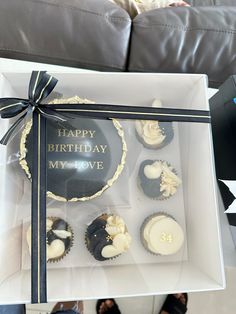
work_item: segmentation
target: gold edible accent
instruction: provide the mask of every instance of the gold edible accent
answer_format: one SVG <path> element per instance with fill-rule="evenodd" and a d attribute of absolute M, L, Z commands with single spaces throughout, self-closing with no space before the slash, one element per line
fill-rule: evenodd
<path fill-rule="evenodd" d="M 47 195 L 48 197 L 58 201 L 66 202 L 87 201 L 95 198 L 101 195 L 106 190 L 113 185 L 113 183 L 117 180 L 124 168 L 126 160 L 127 152 L 127 145 L 125 140 L 124 131 L 119 121 L 115 119 L 111 119 L 115 128 L 116 128 L 118 134 L 121 139 L 122 145 L 122 154 L 121 159 L 112 178 L 108 179 L 108 180 L 101 190 L 92 195 L 79 198 L 75 197 L 68 200 L 64 197 L 55 194 L 50 191 L 47 191 Z M 25 172 L 27 176 L 31 181 L 31 177 L 32 178 L 29 167 L 26 160 L 27 151 L 26 144 L 27 137 L 32 127 L 32 120 L 26 123 L 24 130 L 22 132 L 20 143 L 20 151 L 19 162 L 22 168 Z M 66 103 L 75 104 L 79 103 L 82 104 L 91 104 L 96 102 L 91 101 L 87 99 L 83 99 L 78 96 L 76 96 L 66 99 L 56 99 L 50 102 L 50 104 L 68 104 Z"/>
<path fill-rule="evenodd" d="M 161 239 L 160 237 L 161 242 L 165 242 L 172 243 L 173 241 L 173 235 L 170 233 L 166 234 L 168 233 L 162 232 L 161 235 Z"/>
<path fill-rule="evenodd" d="M 31 175 L 26 159 L 27 152 L 26 145 L 26 141 L 28 134 L 29 134 L 32 127 L 32 120 L 28 121 L 30 122 L 27 122 L 21 136 L 20 143 L 20 153 L 19 162 L 22 168 L 25 172 L 29 179 L 31 179 Z"/>
<path fill-rule="evenodd" d="M 113 239 L 109 234 L 107 237 L 106 235 L 106 240 L 109 241 L 109 240 L 113 240 Z"/>

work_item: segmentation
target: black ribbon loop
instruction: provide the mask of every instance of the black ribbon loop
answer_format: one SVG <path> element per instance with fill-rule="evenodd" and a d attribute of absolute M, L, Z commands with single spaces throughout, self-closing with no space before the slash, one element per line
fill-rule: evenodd
<path fill-rule="evenodd" d="M 12 125 L 0 141 L 0 144 L 6 145 L 9 141 L 14 135 L 16 131 L 20 126 L 26 116 L 33 111 L 37 110 L 48 118 L 64 121 L 66 120 L 65 115 L 56 112 L 50 109 L 43 108 L 44 105 L 40 103 L 44 99 L 51 93 L 57 83 L 57 79 L 46 73 L 46 71 L 33 71 L 30 80 L 28 94 L 30 99 L 10 98 L 0 98 L 0 114 L 1 118 L 12 118 L 22 114 Z"/>

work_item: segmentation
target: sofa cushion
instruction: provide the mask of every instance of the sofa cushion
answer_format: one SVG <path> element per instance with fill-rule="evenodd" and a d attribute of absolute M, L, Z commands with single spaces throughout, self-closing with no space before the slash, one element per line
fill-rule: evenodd
<path fill-rule="evenodd" d="M 236 7 L 225 7 L 221 7 L 167 8 L 155 10 L 142 14 L 136 17 L 133 22 L 133 33 L 132 31 L 129 71 L 158 72 L 204 73 L 208 75 L 211 87 L 217 87 L 230 75 L 236 72 L 236 60 L 235 56 L 236 46 Z"/>
<path fill-rule="evenodd" d="M 32 61 L 71 66 L 99 70 L 124 70 L 126 66 L 131 25 L 131 21 L 128 14 L 122 9 L 106 0 L 99 0 L 99 6 L 95 0 L 9 0 L 0 2 L 0 53 L 1 57 L 21 59 Z"/>

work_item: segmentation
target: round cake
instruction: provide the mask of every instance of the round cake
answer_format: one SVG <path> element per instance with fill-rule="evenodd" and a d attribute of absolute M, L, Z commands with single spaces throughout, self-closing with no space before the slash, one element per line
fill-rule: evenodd
<path fill-rule="evenodd" d="M 71 226 L 67 222 L 60 218 L 56 217 L 49 217 L 46 221 L 46 242 L 47 242 L 46 246 L 47 262 L 55 262 L 59 261 L 67 254 L 68 254 L 73 244 L 73 232 Z M 26 236 L 30 254 L 31 256 L 31 226 L 27 229 L 27 234 Z"/>
<path fill-rule="evenodd" d="M 183 231 L 181 227 L 174 218 L 164 213 L 156 213 L 146 218 L 141 227 L 141 241 L 146 250 L 153 254 L 162 255 L 172 255 L 176 253 L 180 250 L 183 245 L 184 241 L 184 235 Z"/>
<path fill-rule="evenodd" d="M 48 119 L 47 126 L 47 195 L 52 198 L 59 201 L 84 201 L 92 199 L 100 195 L 115 182 L 121 173 L 125 164 L 127 148 L 122 127 L 117 120 L 104 120 L 83 118 L 78 116 L 78 118 L 71 119 L 65 122 L 60 122 Z M 22 133 L 20 148 L 20 163 L 29 178 L 31 179 L 33 155 L 32 121 L 28 121 Z M 89 103 L 89 101 L 76 96 L 72 98 L 55 100 L 49 103 Z"/>
<path fill-rule="evenodd" d="M 87 228 L 85 236 L 85 241 L 87 248 L 96 260 L 101 261 L 112 259 L 125 252 L 129 249 L 131 242 L 131 237 L 128 232 L 127 228 L 123 220 L 120 216 L 107 214 L 102 214 L 94 220 L 92 222 Z"/>
<path fill-rule="evenodd" d="M 139 169 L 138 178 L 138 183 L 144 194 L 150 198 L 159 200 L 163 200 L 168 198 L 174 195 L 177 191 L 178 186 L 181 184 L 181 181 L 177 174 L 175 170 L 170 164 L 165 161 L 159 160 L 144 160 L 141 164 Z"/>

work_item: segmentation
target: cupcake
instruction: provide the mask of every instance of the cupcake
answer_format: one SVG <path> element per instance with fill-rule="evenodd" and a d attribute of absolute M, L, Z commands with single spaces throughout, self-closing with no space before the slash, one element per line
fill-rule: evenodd
<path fill-rule="evenodd" d="M 157 160 L 144 160 L 141 164 L 139 169 L 138 178 L 138 182 L 140 187 L 145 195 L 153 199 L 162 200 L 166 199 L 174 195 L 177 191 L 177 189 L 181 183 L 181 181 L 177 174 L 175 170 L 170 164 L 165 161 Z"/>
<path fill-rule="evenodd" d="M 137 138 L 143 145 L 145 147 L 149 149 L 158 149 L 162 148 L 171 142 L 174 136 L 174 132 L 172 122 L 165 122 L 150 120 L 137 120 L 135 123 L 136 134 Z M 162 105 L 161 101 L 159 99 L 155 99 L 153 103 L 152 102 L 152 107 L 160 108 Z"/>
<path fill-rule="evenodd" d="M 120 216 L 112 214 L 102 214 L 94 220 L 92 222 L 87 228 L 85 236 L 85 241 L 88 251 L 93 255 L 96 260 L 101 261 L 112 259 L 125 252 L 129 249 L 131 242 L 131 237 L 128 232 L 127 228 L 123 220 Z"/>
<path fill-rule="evenodd" d="M 46 240 L 47 244 L 46 248 L 47 256 L 47 262 L 56 262 L 62 259 L 70 250 L 72 246 L 73 242 L 73 232 L 71 226 L 67 222 L 60 218 L 55 217 L 51 217 L 46 219 Z M 27 231 L 27 241 L 29 249 L 31 255 L 31 225 Z"/>
<path fill-rule="evenodd" d="M 151 120 L 139 120 L 135 121 L 135 126 L 137 139 L 143 144 L 143 146 L 149 149 L 158 149 L 162 148 L 171 142 L 173 138 L 174 134 L 172 123 L 173 122 L 163 122 Z"/>
<path fill-rule="evenodd" d="M 145 219 L 141 227 L 141 241 L 143 245 L 146 250 L 153 254 L 162 255 L 172 255 L 176 253 L 180 250 L 183 245 L 184 239 L 184 234 L 182 229 L 180 225 L 176 221 L 173 217 L 164 213 L 155 213 Z"/>

